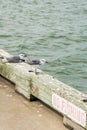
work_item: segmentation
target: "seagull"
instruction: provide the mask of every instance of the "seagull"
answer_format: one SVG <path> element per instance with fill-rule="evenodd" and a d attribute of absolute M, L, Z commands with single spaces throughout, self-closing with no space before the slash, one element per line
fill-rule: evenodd
<path fill-rule="evenodd" d="M 33 60 L 29 61 L 31 60 L 27 61 L 28 64 L 33 65 L 45 65 L 43 64 L 48 63 L 45 59 L 42 59 L 38 60 Z"/>
<path fill-rule="evenodd" d="M 27 57 L 23 54 L 19 54 L 18 56 L 5 57 L 3 57 L 2 61 L 5 62 L 12 63 L 16 63 L 25 62 L 26 58 Z"/>
<path fill-rule="evenodd" d="M 33 60 L 29 61 L 31 60 L 25 62 L 30 65 L 34 65 L 35 67 L 35 74 L 38 74 L 37 69 L 39 67 L 41 66 L 39 65 L 45 65 L 43 64 L 48 63 L 46 59 L 42 59 L 38 60 Z"/>

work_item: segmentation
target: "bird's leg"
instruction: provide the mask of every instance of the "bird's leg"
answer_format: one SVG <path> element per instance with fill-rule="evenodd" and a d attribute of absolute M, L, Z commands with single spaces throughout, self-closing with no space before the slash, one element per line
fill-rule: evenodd
<path fill-rule="evenodd" d="M 38 70 L 38 66 L 36 64 L 35 69 L 35 74 L 38 75 L 39 74 Z"/>
<path fill-rule="evenodd" d="M 35 67 L 35 74 L 37 74 L 37 67 Z"/>

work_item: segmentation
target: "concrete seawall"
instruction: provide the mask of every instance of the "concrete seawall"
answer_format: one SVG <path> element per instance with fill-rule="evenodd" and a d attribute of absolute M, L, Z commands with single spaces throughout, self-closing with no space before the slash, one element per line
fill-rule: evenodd
<path fill-rule="evenodd" d="M 87 111 L 87 105 L 86 101 L 87 99 L 87 95 L 84 94 L 63 83 L 49 75 L 40 70 L 38 70 L 38 75 L 36 75 L 34 71 L 36 69 L 31 66 L 25 63 L 4 63 L 1 59 L 0 64 L 0 74 L 15 84 L 15 90 L 22 94 L 28 99 L 31 101 L 32 100 L 36 100 L 37 98 L 39 99 L 55 110 L 62 114 L 64 118 L 63 123 L 68 126 L 75 130 L 86 130 L 87 128 L 87 115 L 86 117 Z M 2 50 L 0 50 L 0 55 L 2 56 L 4 56 L 11 55 L 6 52 Z"/>

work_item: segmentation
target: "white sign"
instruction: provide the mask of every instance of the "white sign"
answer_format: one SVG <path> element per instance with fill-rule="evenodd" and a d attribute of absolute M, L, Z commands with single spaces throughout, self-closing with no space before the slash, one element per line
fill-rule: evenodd
<path fill-rule="evenodd" d="M 52 104 L 55 109 L 61 112 L 74 121 L 84 127 L 86 126 L 86 115 L 85 111 L 84 111 L 73 104 L 61 97 L 54 93 L 52 95 Z"/>

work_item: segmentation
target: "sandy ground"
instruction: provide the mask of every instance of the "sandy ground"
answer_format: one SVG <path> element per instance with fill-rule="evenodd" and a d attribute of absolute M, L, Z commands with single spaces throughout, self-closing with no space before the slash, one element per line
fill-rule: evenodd
<path fill-rule="evenodd" d="M 38 100 L 36 101 L 30 102 L 22 96 L 19 94 L 15 92 L 13 85 L 4 80 L 0 77 L 0 130 L 68 130 L 63 124 L 62 120 L 64 119 L 54 111 Z"/>

